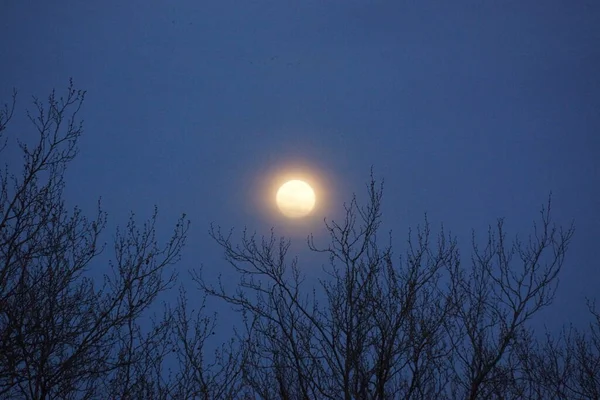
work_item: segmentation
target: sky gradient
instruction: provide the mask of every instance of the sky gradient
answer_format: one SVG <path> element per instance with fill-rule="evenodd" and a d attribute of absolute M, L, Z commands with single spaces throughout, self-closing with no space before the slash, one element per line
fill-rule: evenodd
<path fill-rule="evenodd" d="M 9 137 L 32 138 L 34 133 L 23 114 L 32 94 L 44 98 L 53 87 L 61 94 L 72 76 L 77 87 L 88 91 L 82 115 L 86 125 L 78 156 L 67 175 L 67 200 L 92 215 L 99 196 L 112 224 L 124 224 L 130 209 L 145 218 L 156 204 L 167 236 L 178 214 L 186 211 L 193 225 L 180 269 L 184 271 L 203 264 L 208 275 L 228 271 L 218 246 L 207 238 L 209 223 L 268 234 L 270 227 L 293 238 L 305 270 L 317 270 L 321 263 L 304 250 L 304 238 L 310 231 L 322 236 L 322 217 L 337 217 L 353 192 L 363 195 L 372 165 L 376 176 L 385 179 L 384 228 L 394 230 L 398 254 L 403 252 L 407 229 L 423 221 L 425 211 L 436 230 L 441 222 L 458 236 L 463 254 L 469 254 L 471 228 L 483 235 L 497 217 L 505 217 L 508 233 L 526 235 L 551 191 L 555 221 L 566 226 L 574 219 L 576 231 L 561 278 L 561 285 L 547 323 L 581 322 L 586 314 L 585 296 L 600 297 L 600 265 L 598 258 L 600 219 L 600 1 L 369 1 L 365 0 L 231 1 L 110 1 L 99 2 L 3 0 L 0 18 L 0 101 L 8 101 L 13 86 L 19 90 L 18 113 L 7 131 Z M 275 214 L 264 196 L 274 179 L 291 171 L 301 171 L 317 182 L 320 205 L 312 217 L 294 225 Z M 6 153 L 10 166 L 21 160 Z"/>

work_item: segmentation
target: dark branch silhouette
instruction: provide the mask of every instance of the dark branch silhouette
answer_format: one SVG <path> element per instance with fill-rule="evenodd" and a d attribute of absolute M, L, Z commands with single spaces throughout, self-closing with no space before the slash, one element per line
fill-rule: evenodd
<path fill-rule="evenodd" d="M 504 220 L 499 219 L 482 240 L 473 231 L 470 258 L 459 252 L 459 241 L 442 227 L 436 235 L 426 218 L 399 248 L 391 232 L 382 232 L 383 183 L 371 176 L 364 203 L 355 196 L 345 206 L 342 220 L 324 220 L 329 237 L 324 244 L 310 235 L 307 248 L 324 258 L 320 279 L 315 286 L 308 283 L 300 259 L 290 254 L 290 241 L 276 236 L 274 229 L 266 238 L 243 230 L 240 238 L 213 225 L 209 235 L 223 249 L 226 261 L 238 278 L 237 283 L 205 280 L 201 268 L 191 272 L 200 292 L 191 295 L 180 285 L 178 299 L 158 312 L 162 294 L 176 288 L 178 278 L 173 265 L 179 261 L 190 224 L 184 215 L 176 222 L 170 238 L 163 244 L 156 239 L 157 209 L 147 221 L 140 223 L 132 212 L 129 221 L 117 230 L 110 246 L 102 241 L 108 218 L 100 204 L 91 219 L 81 209 L 68 207 L 63 199 L 65 170 L 78 153 L 77 143 L 84 129 L 78 117 L 86 94 L 70 84 L 63 98 L 52 92 L 45 102 L 34 98 L 35 111 L 29 114 L 36 140 L 16 139 L 16 144 L 23 157 L 21 172 L 8 165 L 0 174 L 0 398 L 38 399 L 446 399 L 600 399 L 600 315 L 591 299 L 588 305 L 592 321 L 587 328 L 565 327 L 559 335 L 534 331 L 530 323 L 539 311 L 551 305 L 574 229 L 556 227 L 551 217 L 551 197 L 543 208 L 529 238 L 509 240 Z M 218 316 L 206 311 L 206 296 L 227 302 L 240 316 L 229 341 L 214 336 Z M 14 91 L 11 103 L 0 108 L 0 155 L 14 142 L 8 134 L 17 98 Z"/>

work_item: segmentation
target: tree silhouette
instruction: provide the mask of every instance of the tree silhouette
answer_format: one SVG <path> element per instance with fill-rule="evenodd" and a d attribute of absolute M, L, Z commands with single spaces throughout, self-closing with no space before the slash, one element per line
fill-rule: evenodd
<path fill-rule="evenodd" d="M 306 288 L 298 260 L 287 255 L 290 243 L 274 236 L 259 238 L 244 232 L 238 245 L 216 227 L 210 232 L 241 279 L 233 292 L 220 282 L 216 285 L 206 282 L 198 272 L 194 277 L 202 290 L 233 305 L 245 319 L 245 331 L 238 336 L 243 349 L 243 379 L 259 398 L 268 399 L 480 399 L 537 398 L 550 398 L 538 391 L 543 382 L 532 375 L 544 370 L 544 363 L 533 363 L 523 355 L 534 347 L 533 330 L 526 324 L 539 310 L 550 305 L 554 297 L 557 280 L 574 229 L 556 229 L 551 220 L 551 200 L 543 209 L 528 241 L 507 242 L 503 219 L 490 229 L 482 248 L 473 233 L 471 263 L 466 266 L 458 251 L 457 240 L 442 230 L 434 239 L 428 219 L 414 234 L 410 231 L 405 257 L 393 256 L 391 235 L 380 236 L 382 185 L 372 178 L 368 186 L 367 206 L 360 206 L 355 197 L 346 208 L 343 222 L 325 221 L 330 237 L 329 245 L 319 246 L 310 236 L 309 249 L 327 255 L 329 260 L 318 289 Z M 583 369 L 598 357 L 580 334 L 569 349 L 578 355 L 577 367 Z"/>
<path fill-rule="evenodd" d="M 600 399 L 600 316 L 591 300 L 588 305 L 592 320 L 587 330 L 568 326 L 558 335 L 535 333 L 529 321 L 552 303 L 574 227 L 556 228 L 551 217 L 551 199 L 544 205 L 529 237 L 510 241 L 502 218 L 480 239 L 473 232 L 470 258 L 460 253 L 457 239 L 442 228 L 435 235 L 427 219 L 414 231 L 410 230 L 404 247 L 400 251 L 391 233 L 382 233 L 383 183 L 371 176 L 364 205 L 355 195 L 345 207 L 341 221 L 324 220 L 330 238 L 323 244 L 310 235 L 307 246 L 325 260 L 317 286 L 307 284 L 299 259 L 289 254 L 290 242 L 272 232 L 267 238 L 243 231 L 240 240 L 212 225 L 209 236 L 223 249 L 226 260 L 240 279 L 235 287 L 205 280 L 199 268 L 190 273 L 200 292 L 192 302 L 182 286 L 175 304 L 167 304 L 157 313 L 161 294 L 177 286 L 177 276 L 172 266 L 179 261 L 189 227 L 185 215 L 178 219 L 169 240 L 160 244 L 156 236 L 157 209 L 147 221 L 139 223 L 133 212 L 125 226 L 117 229 L 110 247 L 102 241 L 108 217 L 99 204 L 92 220 L 78 208 L 69 208 L 63 199 L 65 170 L 77 154 L 77 142 L 84 129 L 77 119 L 86 94 L 70 84 L 63 98 L 52 92 L 45 102 L 34 99 L 35 113 L 27 114 L 36 131 L 36 142 L 16 139 L 24 164 L 19 174 L 6 167 L 0 174 L 0 398 L 36 399 L 568 399 Z M 240 324 L 230 339 L 214 349 L 216 317 L 204 307 L 207 295 L 227 302 L 238 312 Z M 16 93 L 0 112 L 0 154 L 10 149 L 6 132 L 15 111 Z M 92 268 L 105 272 L 101 278 L 89 272 Z"/>
<path fill-rule="evenodd" d="M 0 350 L 0 395 L 6 398 L 89 398 L 98 396 L 104 385 L 110 385 L 110 397 L 125 397 L 137 385 L 141 385 L 150 368 L 163 356 L 163 341 L 170 325 L 159 322 L 146 334 L 141 331 L 139 319 L 161 292 L 173 285 L 175 276 L 167 267 L 177 261 L 186 236 L 188 225 L 183 216 L 177 223 L 171 238 L 164 246 L 159 246 L 155 237 L 156 211 L 149 221 L 140 226 L 132 216 L 125 228 L 117 231 L 114 243 L 114 258 L 102 283 L 91 280 L 86 271 L 105 247 L 99 240 L 106 223 L 106 215 L 99 206 L 96 217 L 90 220 L 77 208 L 69 210 L 63 199 L 65 169 L 77 154 L 77 142 L 82 132 L 82 125 L 77 119 L 85 94 L 70 83 L 65 97 L 57 97 L 53 90 L 46 103 L 34 98 L 35 113 L 27 115 L 37 130 L 37 142 L 32 145 L 19 140 L 18 145 L 25 160 L 21 176 L 5 170 L 0 177 Z M 12 105 L 5 107 L 0 120 L 0 127 L 3 132 L 13 113 L 16 93 Z"/>

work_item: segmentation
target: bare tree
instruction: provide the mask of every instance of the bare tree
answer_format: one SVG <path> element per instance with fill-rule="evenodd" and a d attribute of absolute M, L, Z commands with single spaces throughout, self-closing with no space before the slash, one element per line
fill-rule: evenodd
<path fill-rule="evenodd" d="M 323 267 L 323 277 L 318 288 L 306 287 L 298 258 L 288 257 L 289 241 L 275 237 L 259 238 L 244 232 L 239 245 L 233 242 L 232 235 L 213 227 L 210 234 L 224 250 L 226 259 L 240 276 L 238 288 L 233 290 L 220 281 L 214 286 L 197 273 L 193 276 L 202 290 L 231 304 L 243 317 L 244 329 L 237 334 L 243 349 L 242 382 L 257 398 L 266 399 L 486 399 L 525 398 L 533 390 L 527 369 L 534 367 L 525 361 L 523 349 L 530 349 L 533 334 L 527 323 L 538 311 L 552 302 L 559 273 L 573 232 L 572 227 L 564 231 L 555 228 L 550 219 L 550 202 L 542 211 L 541 223 L 534 225 L 534 234 L 525 245 L 517 238 L 511 246 L 507 245 L 503 222 L 499 220 L 495 230 L 490 229 L 485 247 L 480 249 L 473 234 L 473 255 L 470 267 L 463 266 L 455 238 L 441 231 L 434 242 L 428 221 L 413 235 L 410 231 L 405 258 L 393 256 L 391 234 L 380 236 L 382 186 L 371 178 L 366 206 L 359 206 L 355 196 L 346 207 L 343 222 L 325 221 L 331 242 L 323 248 L 309 236 L 309 249 L 327 255 L 330 264 Z"/>
<path fill-rule="evenodd" d="M 480 250 L 473 232 L 473 248 L 472 265 L 469 270 L 457 268 L 451 271 L 452 296 L 456 304 L 456 315 L 451 319 L 456 329 L 448 331 L 453 344 L 453 381 L 456 385 L 452 397 L 469 399 L 486 398 L 523 398 L 526 386 L 518 349 L 528 342 L 532 333 L 526 324 L 536 312 L 552 303 L 557 285 L 557 278 L 563 264 L 568 245 L 573 235 L 573 227 L 566 230 L 558 229 L 552 224 L 550 217 L 551 200 L 541 212 L 541 224 L 534 223 L 534 233 L 525 244 L 517 238 L 511 245 L 507 244 L 503 220 L 499 220 L 494 231 L 490 226 L 486 246 Z"/>
<path fill-rule="evenodd" d="M 108 218 L 99 203 L 94 219 L 88 219 L 79 208 L 68 208 L 63 198 L 65 169 L 75 157 L 82 126 L 77 117 L 86 94 L 70 85 L 64 98 L 51 94 L 45 103 L 34 98 L 35 114 L 27 114 L 37 133 L 37 142 L 16 141 L 24 159 L 22 173 L 10 173 L 8 166 L 0 173 L 0 398 L 53 399 L 336 399 L 600 399 L 600 315 L 590 301 L 592 322 L 587 330 L 566 327 L 560 335 L 540 338 L 529 323 L 535 314 L 552 303 L 573 230 L 554 227 L 549 199 L 528 240 L 508 242 L 503 219 L 497 222 L 481 245 L 473 232 L 470 264 L 460 255 L 456 238 L 442 230 L 435 236 L 428 221 L 410 233 L 403 252 L 394 253 L 392 233 L 381 233 L 383 184 L 371 177 L 364 206 L 353 196 L 341 221 L 324 220 L 329 237 L 324 245 L 310 235 L 307 248 L 325 257 L 317 286 L 308 286 L 300 260 L 289 255 L 290 242 L 272 233 L 267 238 L 243 232 L 239 243 L 213 225 L 210 232 L 239 278 L 236 288 L 223 281 L 207 282 L 199 270 L 191 273 L 202 292 L 199 301 L 191 302 L 182 287 L 177 302 L 157 309 L 161 294 L 175 286 L 177 276 L 171 266 L 179 260 L 189 226 L 184 214 L 176 223 L 170 239 L 160 245 L 156 233 L 157 210 L 145 223 L 139 224 L 134 214 L 114 236 L 112 260 L 104 262 L 107 245 L 100 241 Z M 230 341 L 215 344 L 216 315 L 206 313 L 205 296 L 220 298 L 238 311 L 241 322 Z M 10 104 L 0 109 L 0 140 L 15 111 L 16 92 Z M 89 273 L 92 267 L 106 271 L 101 280 Z M 5 137 L 0 150 L 5 152 L 9 141 Z"/>
<path fill-rule="evenodd" d="M 557 337 L 547 332 L 544 338 L 537 338 L 529 343 L 529 347 L 524 348 L 521 354 L 525 368 L 525 373 L 531 398 L 566 400 L 600 399 L 600 316 L 592 302 L 588 301 L 589 310 L 592 317 L 588 330 L 577 329 L 573 326 L 565 327 Z"/>
<path fill-rule="evenodd" d="M 210 317 L 205 314 L 205 299 L 195 305 L 199 308 L 189 310 L 189 304 L 185 290 L 181 289 L 177 305 L 173 313 L 174 318 L 171 339 L 172 351 L 175 355 L 178 368 L 175 375 L 172 398 L 177 399 L 235 399 L 242 391 L 240 376 L 241 372 L 241 354 L 232 340 L 219 346 L 212 357 L 208 357 L 205 353 L 208 340 L 215 342 L 216 314 Z"/>
<path fill-rule="evenodd" d="M 369 186 L 369 205 L 361 208 L 354 197 L 347 208 L 343 223 L 325 222 L 332 242 L 329 246 L 320 249 L 310 237 L 309 247 L 328 256 L 330 265 L 324 268 L 326 278 L 321 281 L 322 298 L 318 298 L 316 291 L 302 292 L 303 277 L 296 259 L 286 260 L 289 242 L 276 240 L 273 233 L 269 239 L 258 240 L 255 236 L 243 235 L 241 245 L 235 245 L 217 229 L 213 229 L 212 237 L 225 248 L 226 257 L 240 275 L 239 289 L 230 294 L 221 283 L 217 288 L 205 282 L 198 273 L 195 277 L 202 289 L 231 303 L 244 315 L 246 331 L 240 337 L 246 356 L 243 367 L 245 381 L 259 398 L 307 399 L 312 398 L 344 399 L 431 398 L 441 393 L 447 381 L 447 374 L 440 374 L 450 351 L 449 342 L 444 339 L 443 322 L 453 305 L 439 289 L 441 270 L 459 262 L 455 242 L 441 233 L 437 249 L 431 250 L 429 225 L 418 232 L 416 245 L 410 240 L 406 263 L 400 266 L 394 263 L 390 244 L 380 245 L 377 235 L 381 220 L 381 189 L 373 179 Z"/>
<path fill-rule="evenodd" d="M 170 331 L 169 318 L 157 321 L 151 329 L 142 329 L 140 319 L 163 291 L 172 286 L 176 275 L 167 268 L 179 259 L 189 225 L 184 216 L 179 219 L 168 242 L 161 246 L 157 242 L 155 229 L 156 213 L 141 228 L 132 216 L 125 229 L 117 231 L 114 244 L 114 259 L 108 267 L 103 282 L 91 279 L 88 271 L 105 247 L 99 240 L 106 223 L 106 215 L 99 207 L 95 219 L 87 219 L 79 208 L 69 209 L 63 199 L 65 169 L 77 154 L 77 143 L 83 128 L 77 118 L 86 93 L 75 89 L 71 83 L 64 98 L 51 93 L 46 102 L 34 99 L 35 113 L 28 115 L 37 132 L 37 141 L 33 144 L 17 139 L 25 161 L 20 175 L 3 170 L 0 179 L 0 397 L 34 399 L 129 398 L 148 389 L 148 377 L 165 353 L 163 341 Z M 0 130 L 4 133 L 14 109 L 15 93 L 12 106 L 6 106 L 0 116 Z M 155 380 L 152 390 L 158 388 Z"/>
<path fill-rule="evenodd" d="M 573 354 L 574 364 L 573 369 L 576 371 L 570 375 L 572 379 L 568 382 L 567 386 L 572 398 L 587 398 L 596 400 L 600 399 L 600 313 L 596 308 L 594 303 L 588 300 L 588 304 L 589 310 L 592 316 L 592 320 L 589 325 L 589 331 L 576 330 L 574 334 L 574 338 L 572 342 L 568 342 L 568 350 Z"/>

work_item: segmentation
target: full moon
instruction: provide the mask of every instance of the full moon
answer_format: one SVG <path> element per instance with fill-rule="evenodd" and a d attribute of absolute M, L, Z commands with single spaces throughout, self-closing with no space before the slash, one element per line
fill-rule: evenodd
<path fill-rule="evenodd" d="M 276 196 L 276 203 L 281 212 L 286 216 L 292 218 L 298 218 L 306 216 L 313 210 L 316 201 L 315 194 L 310 185 L 303 181 L 299 180 L 290 180 L 282 185 L 278 190 Z"/>

